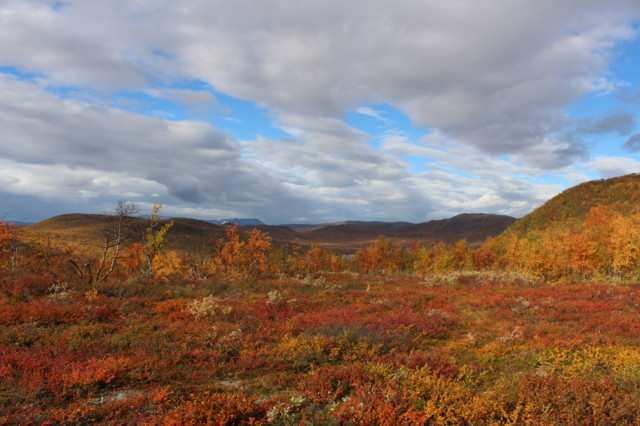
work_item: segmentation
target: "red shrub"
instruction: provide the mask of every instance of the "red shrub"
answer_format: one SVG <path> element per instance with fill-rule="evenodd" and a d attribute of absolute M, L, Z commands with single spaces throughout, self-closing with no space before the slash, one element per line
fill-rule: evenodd
<path fill-rule="evenodd" d="M 259 398 L 248 396 L 241 392 L 235 393 L 221 393 L 198 396 L 190 400 L 181 402 L 178 406 L 167 413 L 162 420 L 162 424 L 171 425 L 200 424 L 213 424 L 217 425 L 236 424 L 250 424 L 265 417 L 269 407 L 267 404 L 259 402 Z"/>
<path fill-rule="evenodd" d="M 355 389 L 365 384 L 368 380 L 364 365 L 358 363 L 350 365 L 344 365 L 321 367 L 302 379 L 298 386 L 298 390 L 305 393 L 310 400 L 317 404 L 326 404 L 337 400 L 349 394 Z"/>

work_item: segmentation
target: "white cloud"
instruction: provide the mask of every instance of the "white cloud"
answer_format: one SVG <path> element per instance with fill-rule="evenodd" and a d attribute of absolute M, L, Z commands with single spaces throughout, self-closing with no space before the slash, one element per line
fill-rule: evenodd
<path fill-rule="evenodd" d="M 595 170 L 599 175 L 603 179 L 620 176 L 632 173 L 640 173 L 640 162 L 634 159 L 625 157 L 617 157 L 597 156 L 591 161 L 583 166 Z"/>
<path fill-rule="evenodd" d="M 609 83 L 605 78 L 608 52 L 617 40 L 628 40 L 636 35 L 628 21 L 640 13 L 640 6 L 631 0 L 609 3 L 606 13 L 595 3 L 587 5 L 578 1 L 521 3 L 496 0 L 482 3 L 467 2 L 453 6 L 445 2 L 357 2 L 350 7 L 324 1 L 323 6 L 272 1 L 259 18 L 245 7 L 244 1 L 223 10 L 223 25 L 202 27 L 188 31 L 193 44 L 181 53 L 190 71 L 224 91 L 267 105 L 281 113 L 320 116 L 340 116 L 365 102 L 389 102 L 404 109 L 415 122 L 425 127 L 437 128 L 457 140 L 493 155 L 518 154 L 523 161 L 542 165 L 542 160 L 531 148 L 540 143 L 557 144 L 559 148 L 546 150 L 545 167 L 553 168 L 570 164 L 580 158 L 582 147 L 571 141 L 549 139 L 549 132 L 562 128 L 565 118 L 562 111 L 568 103 L 592 91 L 601 91 Z M 194 7 L 193 14 L 206 15 L 208 7 Z"/>
<path fill-rule="evenodd" d="M 315 217 L 315 221 L 350 218 L 422 221 L 447 213 L 479 211 L 522 215 L 559 189 L 530 184 L 518 177 L 536 171 L 503 159 L 492 159 L 475 150 L 455 145 L 436 132 L 415 143 L 400 133 L 391 133 L 381 141 L 381 150 L 375 149 L 367 143 L 370 136 L 335 119 L 288 115 L 280 117 L 290 131 L 292 140 L 261 139 L 240 143 L 230 139 L 217 129 L 202 121 L 168 121 L 72 100 L 62 100 L 31 83 L 0 77 L 0 124 L 3 140 L 11 142 L 0 146 L 0 153 L 5 160 L 0 177 L 3 190 L 18 194 L 30 194 L 41 198 L 67 200 L 105 197 L 152 201 L 160 193 L 169 215 L 222 213 L 226 216 L 256 216 L 273 223 L 289 221 L 296 217 Z M 402 157 L 416 155 L 435 160 L 430 172 L 416 175 Z M 185 202 L 200 206 L 184 207 Z M 467 176 L 462 176 L 455 170 L 463 170 Z"/>
<path fill-rule="evenodd" d="M 377 120 L 385 122 L 389 122 L 389 120 L 382 116 L 379 112 L 374 109 L 370 107 L 359 107 L 354 111 L 357 113 L 363 115 L 368 116 Z"/>
<path fill-rule="evenodd" d="M 158 186 L 163 187 L 169 195 L 184 202 L 227 203 L 232 210 L 234 205 L 246 208 L 247 204 L 264 204 L 268 201 L 286 200 L 286 192 L 269 171 L 242 159 L 242 146 L 209 124 L 201 121 L 168 121 L 105 107 L 88 104 L 75 100 L 62 100 L 31 83 L 10 78 L 0 77 L 0 136 L 3 142 L 0 146 L 0 156 L 13 164 L 5 174 L 5 190 L 47 197 L 66 199 L 74 196 L 87 197 L 120 193 L 124 198 L 134 193 L 149 196 L 160 191 Z M 139 181 L 155 183 L 132 191 Z M 108 184 L 115 179 L 123 182 L 117 185 Z"/>
<path fill-rule="evenodd" d="M 6 191 L 55 197 L 148 196 L 159 194 L 174 199 L 174 208 L 188 213 L 185 203 L 198 203 L 203 212 L 225 212 L 277 221 L 298 217 L 322 219 L 363 218 L 401 218 L 415 221 L 463 209 L 522 214 L 560 189 L 557 185 L 532 184 L 527 180 L 552 170 L 559 175 L 582 177 L 570 166 L 588 158 L 588 146 L 581 141 L 579 127 L 564 114 L 568 104 L 586 95 L 610 93 L 625 84 L 609 75 L 607 67 L 618 43 L 638 36 L 632 22 L 640 17 L 640 4 L 636 0 L 488 1 L 374 0 L 292 2 L 285 0 L 248 1 L 200 0 L 82 1 L 6 0 L 0 3 L 0 64 L 32 75 L 31 81 L 0 77 L 0 156 L 12 165 L 1 174 Z M 170 88 L 174 82 L 201 80 L 220 93 L 259 104 L 273 117 L 274 124 L 291 136 L 285 140 L 261 139 L 239 142 L 202 119 L 174 121 L 166 111 L 155 117 L 127 112 L 124 104 L 91 102 L 91 93 L 105 99 L 121 90 L 134 90 L 196 108 L 221 108 L 212 92 Z M 386 122 L 384 114 L 368 105 L 387 103 L 408 114 L 412 122 L 432 132 L 418 142 L 393 129 L 380 139 L 380 150 L 369 143 L 374 136 L 345 124 L 344 117 L 352 111 Z M 622 111 L 609 120 L 583 120 L 588 134 L 633 133 L 636 120 Z M 588 165 L 604 176 L 637 169 L 635 159 L 598 157 Z M 410 156 L 424 157 L 432 169 L 419 175 L 405 159 Z M 52 174 L 49 183 L 37 175 Z"/>
<path fill-rule="evenodd" d="M 157 191 L 164 192 L 163 186 L 159 183 L 144 179 L 130 176 L 125 173 L 107 172 L 82 168 L 71 168 L 65 165 L 57 164 L 24 164 L 0 159 L 0 187 L 6 192 L 24 195 L 31 195 L 48 200 L 82 200 L 101 196 L 110 195 L 127 199 L 135 199 Z"/>
<path fill-rule="evenodd" d="M 281 114 L 340 117 L 365 103 L 388 102 L 405 110 L 419 125 L 438 129 L 455 139 L 492 155 L 519 154 L 525 162 L 531 147 L 549 139 L 549 132 L 562 126 L 564 106 L 587 93 L 615 90 L 617 84 L 606 76 L 609 53 L 618 41 L 636 37 L 631 21 L 640 16 L 640 4 L 634 0 L 612 0 L 604 6 L 599 2 L 578 0 L 526 2 L 503 0 L 449 2 L 408 0 L 397 2 L 378 0 L 299 2 L 265 0 L 257 7 L 249 1 L 194 0 L 177 3 L 165 1 L 66 2 L 57 10 L 42 2 L 13 1 L 3 3 L 0 36 L 5 42 L 0 55 L 0 62 L 43 74 L 43 78 L 50 83 L 105 88 L 144 87 L 151 78 L 199 78 L 222 92 L 267 106 Z M 548 168 L 573 163 L 580 146 L 548 150 Z M 558 140 L 561 147 L 574 142 Z M 370 115 L 376 111 L 360 109 Z"/>
<path fill-rule="evenodd" d="M 162 209 L 162 217 L 177 217 L 198 218 L 206 220 L 218 218 L 234 218 L 242 215 L 237 211 L 222 208 L 208 207 L 197 207 L 185 205 L 167 205 L 165 204 Z M 136 204 L 140 209 L 144 213 L 150 212 L 153 207 L 154 203 L 146 202 L 136 202 Z"/>

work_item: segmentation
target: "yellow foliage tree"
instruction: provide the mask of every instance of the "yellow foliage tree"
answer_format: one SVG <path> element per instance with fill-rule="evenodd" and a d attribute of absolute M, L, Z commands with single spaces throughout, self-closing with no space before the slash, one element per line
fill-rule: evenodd
<path fill-rule="evenodd" d="M 173 221 L 170 222 L 161 227 L 160 227 L 162 203 L 154 202 L 150 217 L 150 225 L 145 231 L 143 248 L 146 262 L 143 272 L 146 275 L 150 276 L 154 274 L 156 268 L 154 263 L 155 263 L 156 258 L 167 243 L 167 239 L 166 234 L 173 225 Z"/>
<path fill-rule="evenodd" d="M 610 223 L 610 246 L 613 253 L 612 266 L 615 273 L 623 277 L 627 277 L 632 273 L 637 271 L 640 260 L 640 215 L 624 216 L 618 213 Z"/>

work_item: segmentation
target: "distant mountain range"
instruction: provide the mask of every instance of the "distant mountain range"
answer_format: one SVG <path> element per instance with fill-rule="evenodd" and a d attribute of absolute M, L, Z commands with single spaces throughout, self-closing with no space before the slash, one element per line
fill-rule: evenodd
<path fill-rule="evenodd" d="M 472 244 L 480 243 L 488 237 L 515 233 L 522 236 L 532 231 L 543 230 L 558 223 L 580 223 L 592 207 L 602 205 L 624 214 L 634 214 L 640 212 L 640 173 L 614 178 L 587 182 L 568 189 L 519 220 L 509 216 L 491 214 L 469 213 L 460 214 L 451 218 L 415 224 L 407 222 L 351 221 L 317 224 L 266 225 L 258 219 L 252 218 L 202 221 L 196 219 L 172 218 L 174 225 L 167 235 L 173 248 L 209 250 L 213 241 L 225 234 L 224 224 L 237 223 L 241 230 L 247 231 L 256 228 L 270 235 L 276 244 L 295 242 L 301 244 L 335 248 L 352 249 L 372 244 L 378 236 L 383 235 L 397 245 L 407 247 L 417 243 L 443 242 L 450 243 L 463 239 Z M 106 215 L 69 214 L 54 217 L 38 223 L 24 226 L 27 233 L 46 233 L 55 237 L 87 242 L 95 241 L 106 224 Z M 132 218 L 145 228 L 148 218 Z"/>
<path fill-rule="evenodd" d="M 378 236 L 383 235 L 391 240 L 395 244 L 408 247 L 416 243 L 424 243 L 442 241 L 449 243 L 465 238 L 471 243 L 479 243 L 488 236 L 494 236 L 499 234 L 515 221 L 514 217 L 488 214 L 461 214 L 449 219 L 437 220 L 416 224 L 405 222 L 372 222 L 356 221 L 311 225 L 270 226 L 266 225 L 257 219 L 231 219 L 223 222 L 239 224 L 241 230 L 246 231 L 256 228 L 270 235 L 276 244 L 295 242 L 299 244 L 338 248 L 347 248 L 362 247 L 374 242 Z M 106 225 L 106 216 L 87 214 L 68 214 L 54 217 L 26 227 L 27 232 L 44 233 L 66 239 L 88 242 L 99 240 L 102 230 Z M 174 225 L 167 234 L 171 247 L 179 248 L 207 247 L 224 234 L 224 225 L 216 222 L 184 218 L 172 218 Z M 148 219 L 137 217 L 132 219 L 143 229 Z M 162 220 L 164 224 L 170 220 Z"/>
<path fill-rule="evenodd" d="M 471 243 L 479 243 L 489 236 L 494 236 L 499 234 L 516 221 L 514 217 L 501 215 L 473 213 L 463 213 L 448 219 L 434 220 L 417 224 L 406 222 L 350 221 L 320 225 L 302 225 L 294 226 L 293 229 L 310 240 L 319 243 L 342 245 L 359 245 L 371 243 L 380 235 L 384 235 L 398 245 L 409 246 L 417 242 L 435 242 L 440 241 L 451 243 L 461 239 L 466 239 Z"/>
<path fill-rule="evenodd" d="M 261 225 L 265 225 L 260 219 L 254 218 L 234 218 L 232 219 L 223 219 L 215 220 L 217 219 L 203 220 L 203 221 L 217 225 L 236 224 L 240 226 L 252 225 L 257 226 Z M 144 219 L 149 219 L 152 218 L 148 215 L 140 215 L 136 217 Z M 167 219 L 172 219 L 171 217 Z"/>
<path fill-rule="evenodd" d="M 236 224 L 240 226 L 244 226 L 253 225 L 253 226 L 266 225 L 262 221 L 256 218 L 234 218 L 233 219 L 207 220 L 207 222 L 219 225 L 232 224 Z"/>

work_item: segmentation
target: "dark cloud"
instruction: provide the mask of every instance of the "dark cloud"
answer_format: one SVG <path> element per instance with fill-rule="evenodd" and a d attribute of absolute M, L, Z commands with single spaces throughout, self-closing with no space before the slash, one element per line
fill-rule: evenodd
<path fill-rule="evenodd" d="M 626 136 L 632 133 L 636 126 L 636 118 L 635 114 L 629 113 L 621 113 L 602 117 L 592 117 L 587 119 L 580 123 L 577 131 L 582 134 L 587 135 L 601 135 L 611 133 L 621 136 Z"/>
<path fill-rule="evenodd" d="M 200 121 L 167 121 L 110 108 L 90 105 L 78 101 L 62 100 L 30 83 L 0 77 L 0 136 L 5 143 L 0 144 L 0 155 L 3 159 L 36 167 L 50 166 L 56 170 L 60 192 L 68 191 L 72 175 L 88 188 L 96 178 L 94 171 L 102 172 L 105 180 L 121 179 L 117 174 L 153 181 L 165 186 L 171 195 L 182 201 L 201 203 L 218 197 L 225 191 L 241 194 L 252 189 L 264 178 L 256 176 L 251 167 L 245 167 L 241 158 L 242 152 L 239 144 L 211 125 Z"/>
<path fill-rule="evenodd" d="M 622 90 L 618 97 L 622 102 L 631 104 L 640 103 L 640 91 L 637 91 L 629 93 L 630 92 L 626 90 Z"/>
<path fill-rule="evenodd" d="M 529 147 L 526 152 L 515 156 L 525 162 L 541 169 L 548 170 L 558 169 L 572 164 L 580 160 L 586 160 L 588 157 L 588 152 L 585 146 L 580 143 L 573 142 L 571 143 L 564 143 L 549 141 L 548 141 Z"/>
<path fill-rule="evenodd" d="M 624 149 L 630 152 L 640 152 L 640 134 L 635 134 L 628 139 L 623 146 Z"/>

